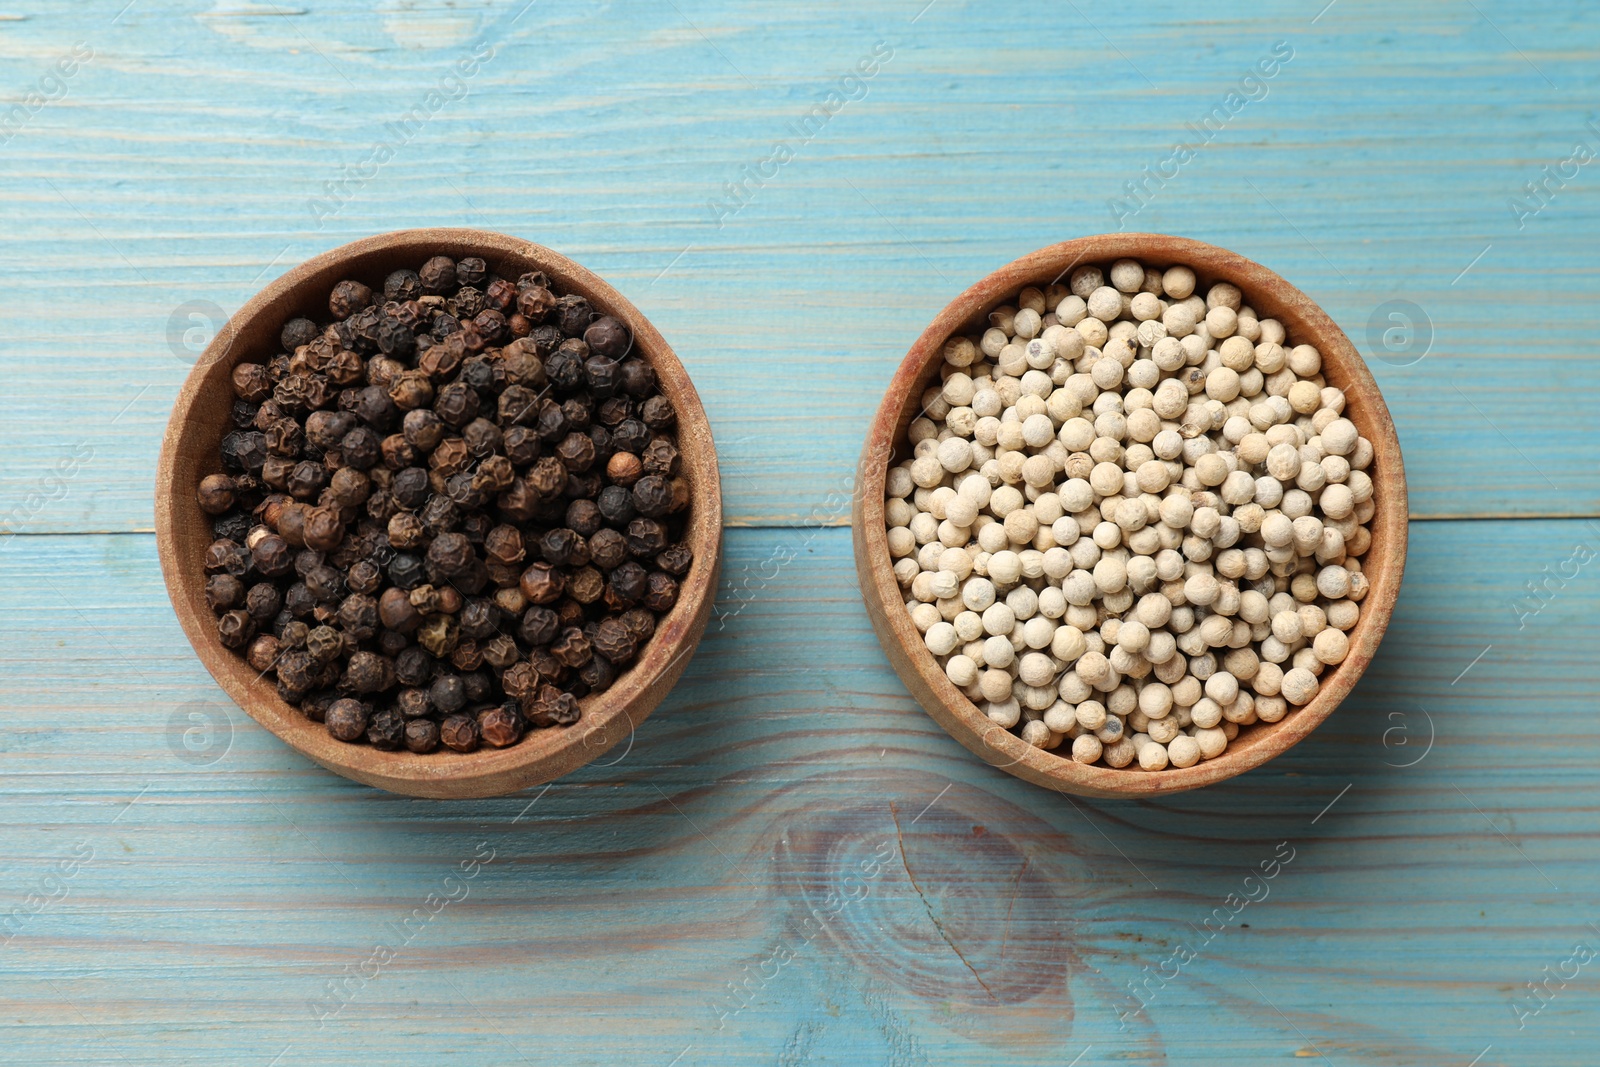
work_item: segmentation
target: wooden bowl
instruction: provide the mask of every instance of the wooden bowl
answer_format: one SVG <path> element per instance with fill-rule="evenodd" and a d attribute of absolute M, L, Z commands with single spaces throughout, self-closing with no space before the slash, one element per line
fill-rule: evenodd
<path fill-rule="evenodd" d="M 192 370 L 179 395 L 165 435 L 158 469 L 155 512 L 159 555 L 169 595 L 187 637 L 214 678 L 247 713 L 303 755 L 338 774 L 394 792 L 421 797 L 460 798 L 502 795 L 550 780 L 587 763 L 630 736 L 675 684 L 703 633 L 713 603 L 720 563 L 721 509 L 718 469 L 709 423 L 690 378 L 666 341 L 637 309 L 600 277 L 549 249 L 513 237 L 469 229 L 417 229 L 368 237 L 315 257 L 268 285 L 233 316 Z M 574 727 L 534 730 L 515 746 L 463 754 L 442 750 L 427 754 L 381 751 L 365 744 L 341 743 L 280 698 L 273 683 L 258 676 L 239 654 L 222 647 L 204 597 L 203 553 L 212 539 L 210 521 L 196 503 L 196 487 L 201 477 L 221 469 L 218 445 L 229 424 L 233 367 L 242 362 L 261 362 L 278 352 L 281 325 L 299 314 L 325 322 L 329 290 L 340 280 L 354 278 L 380 289 L 388 271 L 417 265 L 436 254 L 483 257 L 500 276 L 515 278 L 527 271 L 544 270 L 561 292 L 583 294 L 600 312 L 616 317 L 633 331 L 636 349 L 656 371 L 662 391 L 676 407 L 683 468 L 693 495 L 685 537 L 695 553 L 692 568 L 681 583 L 679 600 L 633 665 L 609 689 L 581 700 L 582 716 Z"/>
<path fill-rule="evenodd" d="M 1073 794 L 1098 797 L 1136 797 L 1186 790 L 1221 781 L 1261 765 L 1303 739 L 1332 712 L 1364 672 L 1382 638 L 1400 588 L 1406 550 L 1408 508 L 1401 455 L 1394 425 L 1373 379 L 1351 341 L 1313 301 L 1274 272 L 1233 252 L 1194 240 L 1164 235 L 1129 233 L 1079 238 L 1036 251 L 989 274 L 945 307 L 912 346 L 890 384 L 861 453 L 853 511 L 853 535 L 857 572 L 869 616 L 890 662 L 919 703 L 954 738 L 989 763 L 1031 783 Z M 1240 286 L 1247 305 L 1284 323 L 1290 343 L 1311 343 L 1321 352 L 1324 377 L 1347 393 L 1346 416 L 1374 446 L 1373 480 L 1376 510 L 1370 525 L 1372 540 L 1362 567 L 1371 584 L 1344 663 L 1324 674 L 1315 699 L 1274 723 L 1245 726 L 1220 756 L 1186 768 L 1155 772 L 1084 765 L 1053 752 L 1035 748 L 993 722 L 948 680 L 911 621 L 892 568 L 884 521 L 886 468 L 905 454 L 909 423 L 920 413 L 922 392 L 937 376 L 946 339 L 976 330 L 994 307 L 1010 302 L 1027 285 L 1042 287 L 1065 278 L 1076 265 L 1109 263 L 1124 256 L 1158 268 L 1184 263 L 1196 271 L 1198 293 L 1218 280 Z"/>

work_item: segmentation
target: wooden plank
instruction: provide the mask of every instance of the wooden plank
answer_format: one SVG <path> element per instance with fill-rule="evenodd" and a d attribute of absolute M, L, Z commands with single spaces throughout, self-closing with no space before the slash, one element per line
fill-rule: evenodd
<path fill-rule="evenodd" d="M 722 613 L 678 688 L 630 746 L 538 793 L 451 804 L 390 797 L 307 765 L 225 702 L 173 624 L 148 536 L 22 537 L 0 559 L 11 611 L 0 625 L 0 733 L 7 759 L 0 816 L 0 905 L 58 896 L 19 921 L 0 959 L 0 1013 L 15 1062 L 199 1062 L 642 1063 L 1238 1063 L 1317 1054 L 1338 1065 L 1442 1065 L 1487 1064 L 1587 1065 L 1600 1027 L 1600 999 L 1586 969 L 1519 1030 L 1515 1008 L 1539 1005 L 1525 987 L 1562 967 L 1577 942 L 1598 947 L 1595 768 L 1600 590 L 1592 562 L 1556 583 L 1537 614 L 1513 607 L 1544 566 L 1562 575 L 1577 543 L 1600 548 L 1600 527 L 1577 521 L 1419 523 L 1395 623 L 1367 680 L 1318 734 L 1271 765 L 1226 785 L 1149 803 L 1081 802 L 1049 794 L 977 763 L 911 704 L 875 646 L 856 594 L 845 531 L 730 531 Z M 1127 987 L 1148 977 L 1147 1006 L 1135 1014 Z"/>
<path fill-rule="evenodd" d="M 1600 204 L 1589 168 L 1548 187 L 1547 206 L 1519 218 L 1509 203 L 1585 136 L 1597 29 L 1554 0 L 1405 9 L 1376 2 L 1270 3 L 1246 16 L 1202 19 L 1172 0 L 1141 5 L 1137 22 L 1115 9 L 1069 3 L 1002 10 L 944 0 L 867 7 L 835 2 L 784 10 L 732 0 L 693 5 L 545 3 L 477 9 L 414 3 L 219 4 L 208 10 L 107 2 L 89 14 L 26 0 L 0 29 L 10 92 L 22 97 L 80 40 L 95 54 L 0 150 L 8 223 L 1 234 L 0 525 L 40 532 L 150 528 L 149 469 L 185 364 L 184 330 L 206 334 L 207 308 L 232 309 L 287 265 L 364 233 L 420 224 L 476 224 L 541 240 L 606 274 L 660 325 L 697 379 L 719 436 L 732 524 L 843 523 L 843 511 L 826 503 L 847 477 L 879 394 L 913 337 L 951 295 L 1004 261 L 1056 239 L 1117 228 L 1112 204 L 1218 103 L 1282 39 L 1295 56 L 1123 225 L 1214 240 L 1265 262 L 1321 300 L 1370 357 L 1398 421 L 1418 517 L 1600 514 L 1600 423 L 1588 415 L 1600 394 L 1594 239 Z M 443 79 L 480 34 L 497 50 L 382 167 L 365 167 L 375 141 Z M 894 55 L 809 139 L 792 127 L 882 40 Z M 733 214 L 707 206 L 784 138 L 805 142 Z M 57 499 L 48 479 L 66 454 L 87 446 L 94 459 Z M 354 166 L 347 204 L 332 214 L 312 204 Z M 1389 317 L 1389 301 L 1408 301 L 1420 333 Z M 1398 64 L 1393 41 L 1420 42 Z M 1400 353 L 1378 351 L 1391 325 Z"/>

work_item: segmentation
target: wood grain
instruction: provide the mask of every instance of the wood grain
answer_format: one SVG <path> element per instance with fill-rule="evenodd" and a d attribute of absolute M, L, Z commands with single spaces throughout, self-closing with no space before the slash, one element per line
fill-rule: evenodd
<path fill-rule="evenodd" d="M 242 715 L 209 681 L 171 618 L 150 537 L 37 537 L 5 561 L 5 578 L 33 624 L 7 627 L 3 645 L 7 802 L 0 814 L 7 905 L 18 904 L 81 839 L 94 851 L 59 900 L 27 919 L 0 956 L 0 1000 L 16 1062 L 170 1062 L 179 1057 L 295 1062 L 615 1062 L 745 1063 L 790 1055 L 790 1062 L 1066 1063 L 1092 1044 L 1082 1063 L 1255 1063 L 1317 1047 L 1335 1064 L 1465 1064 L 1492 1042 L 1486 1063 L 1587 1064 L 1597 1016 L 1593 986 L 1575 981 L 1520 1032 L 1511 1005 L 1590 932 L 1600 813 L 1592 794 L 1600 586 L 1587 568 L 1520 629 L 1510 608 L 1528 575 L 1600 533 L 1576 521 L 1418 523 L 1405 585 L 1388 637 L 1362 683 L 1317 733 L 1266 767 L 1205 790 L 1133 803 L 1054 796 L 978 763 L 919 710 L 881 658 L 861 610 L 845 531 L 730 531 L 721 606 L 741 610 L 707 637 L 678 687 L 632 741 L 540 793 L 446 805 L 385 795 L 320 771 Z M 1204 921 L 1287 841 L 1294 854 L 1260 900 L 1207 940 Z M 309 1006 L 382 943 L 398 950 L 320 1029 Z M 1158 971 L 1182 943 L 1200 952 L 1121 1029 L 1130 983 Z M 406 941 L 393 928 L 431 895 L 456 896 Z M 460 867 L 494 851 L 472 879 Z"/>
<path fill-rule="evenodd" d="M 1238 1064 L 1302 1059 L 1348 1065 L 1588 1067 L 1600 1028 L 1600 994 L 1587 968 L 1520 1029 L 1513 1009 L 1583 941 L 1596 946 L 1598 603 L 1592 563 L 1571 574 L 1574 544 L 1599 545 L 1600 453 L 1597 269 L 1600 186 L 1588 165 L 1520 221 L 1507 205 L 1586 136 L 1600 33 L 1581 4 L 1268 0 L 1264 5 L 1100 4 L 622 2 L 515 0 L 9 2 L 0 13 L 0 95 L 9 110 L 82 41 L 95 55 L 0 145 L 0 739 L 6 761 L 0 808 L 0 1059 L 15 1063 L 482 1064 Z M 551 246 L 605 276 L 661 330 L 695 378 L 717 437 L 730 524 L 773 528 L 731 532 L 717 613 L 684 681 L 632 741 L 541 793 L 447 805 L 383 795 L 315 768 L 240 713 L 205 675 L 167 606 L 149 535 L 158 439 L 211 312 L 232 311 L 296 263 L 362 235 L 428 224 L 492 228 Z M 1296 56 L 1126 224 L 1230 247 L 1280 273 L 1319 303 L 1365 355 L 1399 429 L 1415 519 L 1413 530 L 1408 572 L 1389 635 L 1362 684 L 1315 735 L 1267 767 L 1206 790 L 1139 804 L 1057 798 L 978 763 L 917 709 L 871 638 L 843 532 L 802 528 L 846 523 L 853 463 L 895 366 L 941 306 L 986 272 L 1051 241 L 1116 228 L 1110 206 L 1281 39 Z M 721 226 L 708 206 L 882 39 L 894 57 Z M 497 53 L 321 226 L 310 209 L 482 36 Z M 1282 842 L 1297 852 L 1281 873 L 1122 1028 L 1129 984 L 1158 973 Z M 1399 300 L 1426 326 L 1408 347 L 1382 305 Z M 345 1006 L 319 1026 L 311 1007 L 347 981 Z M 400 951 L 367 979 L 375 944 Z"/>

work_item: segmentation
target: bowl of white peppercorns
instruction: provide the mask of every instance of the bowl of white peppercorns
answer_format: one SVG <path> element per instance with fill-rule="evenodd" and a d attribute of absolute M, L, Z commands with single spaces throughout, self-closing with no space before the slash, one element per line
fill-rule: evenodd
<path fill-rule="evenodd" d="M 1407 545 L 1407 492 L 1396 431 L 1375 382 L 1350 340 L 1313 301 L 1274 272 L 1228 250 L 1190 239 L 1154 234 L 1112 234 L 1072 240 L 1034 252 L 987 276 L 951 302 L 917 339 L 893 379 L 862 450 L 853 517 L 856 564 L 870 618 L 892 665 L 925 710 L 959 742 L 993 765 L 1035 784 L 1090 797 L 1140 796 L 1202 787 L 1262 765 L 1312 732 L 1349 693 L 1377 650 L 1399 590 Z"/>

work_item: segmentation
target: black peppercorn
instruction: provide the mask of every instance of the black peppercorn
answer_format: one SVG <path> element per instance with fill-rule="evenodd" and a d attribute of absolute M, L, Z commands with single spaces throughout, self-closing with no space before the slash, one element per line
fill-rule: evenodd
<path fill-rule="evenodd" d="M 667 613 L 676 604 L 679 588 L 677 581 L 669 575 L 660 571 L 649 573 L 646 591 L 642 599 L 644 606 L 657 613 Z"/>
<path fill-rule="evenodd" d="M 536 562 L 521 575 L 520 584 L 523 594 L 534 604 L 548 604 L 558 599 L 564 591 L 565 579 L 561 572 L 551 565 Z"/>
<path fill-rule="evenodd" d="M 491 307 L 503 313 L 509 313 L 514 306 L 518 295 L 518 290 L 514 283 L 502 278 L 495 278 L 485 286 L 485 295 L 486 303 Z"/>
<path fill-rule="evenodd" d="M 302 618 L 311 614 L 317 603 L 316 599 L 303 582 L 297 582 L 289 586 L 285 593 L 285 607 L 294 617 Z"/>
<path fill-rule="evenodd" d="M 476 719 L 472 716 L 457 714 L 445 719 L 440 728 L 440 739 L 445 746 L 457 752 L 472 752 L 479 746 L 480 737 Z"/>
<path fill-rule="evenodd" d="M 663 571 L 676 578 L 682 578 L 689 572 L 693 561 L 692 549 L 685 543 L 680 543 L 664 549 L 656 558 L 656 565 Z"/>
<path fill-rule="evenodd" d="M 654 519 L 646 518 L 636 518 L 628 523 L 626 534 L 630 553 L 639 558 L 650 558 L 660 553 L 667 545 L 667 535 L 665 527 Z"/>
<path fill-rule="evenodd" d="M 280 342 L 283 349 L 291 353 L 301 346 L 311 343 L 320 332 L 315 323 L 305 318 L 296 318 L 288 321 L 283 327 L 280 334 Z"/>
<path fill-rule="evenodd" d="M 397 319 L 385 316 L 379 321 L 376 332 L 376 341 L 378 348 L 386 354 L 401 358 L 407 358 L 412 355 L 415 349 L 415 336 L 412 330 Z"/>
<path fill-rule="evenodd" d="M 555 315 L 555 323 L 567 338 L 580 338 L 596 316 L 587 299 L 578 294 L 570 294 L 558 298 L 556 302 Z"/>
<path fill-rule="evenodd" d="M 583 333 L 583 338 L 594 353 L 612 360 L 620 360 L 627 354 L 631 346 L 631 337 L 626 327 L 616 319 L 609 316 L 603 316 L 590 323 Z"/>
<path fill-rule="evenodd" d="M 407 440 L 423 452 L 430 452 L 438 446 L 445 437 L 446 428 L 441 419 L 430 409 L 420 408 L 407 413 L 403 421 L 403 433 Z"/>
<path fill-rule="evenodd" d="M 556 447 L 555 454 L 572 474 L 586 472 L 595 460 L 596 452 L 594 442 L 585 434 L 573 432 L 567 435 Z"/>
<path fill-rule="evenodd" d="M 658 437 L 649 444 L 640 458 L 644 469 L 647 473 L 668 477 L 676 474 L 679 466 L 679 452 L 675 445 L 664 437 Z"/>
<path fill-rule="evenodd" d="M 234 575 L 227 573 L 218 573 L 208 576 L 205 586 L 205 599 L 210 610 L 219 614 L 239 606 L 243 603 L 246 593 L 245 585 Z"/>
<path fill-rule="evenodd" d="M 223 472 L 196 488 L 217 540 L 206 551 L 207 603 L 218 616 L 219 633 L 257 670 L 275 675 L 279 693 L 337 736 L 388 750 L 516 744 L 525 726 L 517 701 L 544 728 L 578 721 L 578 697 L 607 689 L 655 628 L 654 608 L 669 610 L 693 558 L 686 545 L 669 545 L 663 518 L 688 504 L 669 403 L 657 395 L 654 371 L 631 353 L 633 338 L 617 319 L 599 316 L 582 295 L 552 292 L 548 277 L 533 271 L 513 283 L 490 275 L 483 260 L 434 257 L 419 272 L 391 271 L 379 296 L 358 279 L 343 281 L 329 297 L 332 326 L 294 319 L 283 329 L 284 354 L 233 370 L 232 427 L 220 447 Z M 377 710 L 351 696 L 392 692 Z M 506 618 L 517 620 L 516 637 L 499 629 Z M 452 719 L 444 731 L 429 716 Z"/>
<path fill-rule="evenodd" d="M 419 272 L 419 277 L 424 293 L 436 295 L 445 295 L 453 292 L 460 284 L 457 277 L 457 264 L 447 256 L 435 256 L 424 263 Z"/>
<path fill-rule="evenodd" d="M 623 534 L 612 528 L 606 527 L 597 531 L 588 541 L 591 561 L 597 566 L 608 571 L 624 563 L 629 557 L 628 543 Z"/>
<path fill-rule="evenodd" d="M 427 471 L 418 467 L 409 467 L 396 472 L 391 485 L 390 492 L 398 506 L 410 509 L 420 508 L 426 503 L 432 491 Z"/>
<path fill-rule="evenodd" d="M 480 641 L 486 640 L 498 632 L 498 610 L 487 597 L 471 597 L 466 600 L 460 613 L 460 625 L 463 636 L 470 639 Z"/>
<path fill-rule="evenodd" d="M 246 537 L 251 526 L 249 518 L 239 512 L 219 518 L 213 522 L 212 530 L 214 539 L 223 539 L 236 541 L 242 541 Z"/>
<path fill-rule="evenodd" d="M 604 487 L 596 500 L 598 511 L 606 522 L 614 526 L 624 526 L 634 518 L 636 514 L 631 493 L 628 488 L 618 485 Z"/>
<path fill-rule="evenodd" d="M 472 458 L 463 438 L 457 437 L 448 437 L 441 441 L 433 450 L 429 458 L 429 467 L 443 478 L 464 470 Z"/>
<path fill-rule="evenodd" d="M 435 678 L 428 690 L 428 694 L 431 705 L 443 714 L 451 714 L 461 710 L 465 705 L 468 698 L 465 685 L 459 676 L 452 674 L 443 674 Z"/>
<path fill-rule="evenodd" d="M 432 677 L 435 659 L 419 646 L 412 645 L 395 657 L 396 680 L 401 684 L 412 687 L 422 686 Z"/>
<path fill-rule="evenodd" d="M 500 312 L 491 308 L 485 307 L 473 317 L 471 325 L 487 344 L 493 345 L 508 339 L 509 333 L 505 316 Z"/>
<path fill-rule="evenodd" d="M 593 692 L 603 691 L 613 684 L 617 675 L 617 668 L 604 655 L 594 655 L 579 671 L 579 680 Z"/>
<path fill-rule="evenodd" d="M 256 634 L 256 624 L 247 611 L 235 609 L 224 613 L 218 620 L 218 633 L 223 644 L 230 649 L 244 648 Z"/>
<path fill-rule="evenodd" d="M 536 696 L 530 701 L 524 701 L 523 708 L 525 716 L 533 726 L 546 727 L 561 725 L 566 726 L 577 722 L 581 713 L 578 701 L 571 694 L 558 689 L 553 685 L 547 684 L 541 686 Z"/>
<path fill-rule="evenodd" d="M 357 692 L 366 693 L 380 692 L 392 687 L 396 680 L 393 665 L 387 658 L 372 652 L 356 651 L 350 658 L 346 674 L 350 687 Z"/>
<path fill-rule="evenodd" d="M 359 470 L 366 470 L 378 464 L 382 458 L 381 439 L 374 431 L 366 426 L 356 426 L 341 441 L 340 450 L 346 464 Z"/>
<path fill-rule="evenodd" d="M 561 494 L 569 500 L 585 498 L 591 499 L 597 496 L 604 484 L 604 476 L 601 471 L 591 470 L 586 472 L 570 474 Z M 564 507 L 555 514 L 564 516 Z"/>
<path fill-rule="evenodd" d="M 629 452 L 637 455 L 647 447 L 652 436 L 648 427 L 638 419 L 628 417 L 611 430 L 611 445 L 617 452 Z"/>
<path fill-rule="evenodd" d="M 475 667 L 463 674 L 462 679 L 470 702 L 480 702 L 488 699 L 493 691 L 493 677 L 491 673 Z"/>
<path fill-rule="evenodd" d="M 545 372 L 555 388 L 563 392 L 569 392 L 578 388 L 584 384 L 583 360 L 577 353 L 562 347 L 545 359 Z"/>
<path fill-rule="evenodd" d="M 479 394 L 469 386 L 464 383 L 457 381 L 444 386 L 438 392 L 434 402 L 434 412 L 448 425 L 459 428 L 475 418 L 480 408 Z"/>
<path fill-rule="evenodd" d="M 267 581 L 252 585 L 245 596 L 244 605 L 245 609 L 258 624 L 264 626 L 277 616 L 283 607 L 283 595 L 276 586 Z"/>
<path fill-rule="evenodd" d="M 314 411 L 306 417 L 304 426 L 307 441 L 317 448 L 326 450 L 338 447 L 345 434 L 349 433 L 357 424 L 356 416 L 347 411 Z"/>
<path fill-rule="evenodd" d="M 328 732 L 338 740 L 349 742 L 353 742 L 359 739 L 365 734 L 368 723 L 368 715 L 366 706 L 356 699 L 343 698 L 334 701 L 326 707 L 325 719 Z"/>
<path fill-rule="evenodd" d="M 318 564 L 303 574 L 305 586 L 317 602 L 325 604 L 337 603 L 345 594 L 344 577 L 340 570 L 328 564 Z"/>
<path fill-rule="evenodd" d="M 480 458 L 499 452 L 503 445 L 503 436 L 499 428 L 487 419 L 479 417 L 468 423 L 462 430 L 462 437 L 472 455 Z"/>
<path fill-rule="evenodd" d="M 587 564 L 589 557 L 587 544 L 581 536 L 571 529 L 557 528 L 547 532 L 539 541 L 539 548 L 542 556 L 549 563 L 559 567 L 580 567 Z"/>
<path fill-rule="evenodd" d="M 668 430 L 675 421 L 676 416 L 670 401 L 663 396 L 652 396 L 644 402 L 641 411 L 641 417 L 646 426 L 658 432 Z"/>
<path fill-rule="evenodd" d="M 583 364 L 586 382 L 591 393 L 594 397 L 602 399 L 612 397 L 619 388 L 620 378 L 620 365 L 614 358 L 596 354 L 589 357 Z"/>
<path fill-rule="evenodd" d="M 655 629 L 655 617 L 648 609 L 636 608 L 622 613 L 618 618 L 625 625 L 635 634 L 641 644 L 653 636 Z"/>
<path fill-rule="evenodd" d="M 667 479 L 659 475 L 648 474 L 641 477 L 633 486 L 632 491 L 634 506 L 641 515 L 651 518 L 657 518 L 667 514 L 672 510 L 673 498 L 671 485 Z"/>
<path fill-rule="evenodd" d="M 427 375 L 419 371 L 406 371 L 395 378 L 388 387 L 388 396 L 397 409 L 407 411 L 420 410 L 433 401 L 435 394 L 434 385 Z"/>
<path fill-rule="evenodd" d="M 427 561 L 448 577 L 456 577 L 466 572 L 470 567 L 474 558 L 472 545 L 463 534 L 456 532 L 447 532 L 438 535 L 427 550 Z"/>
<path fill-rule="evenodd" d="M 343 538 L 345 530 L 341 517 L 336 510 L 324 507 L 312 508 L 305 516 L 303 531 L 304 540 L 307 547 L 324 551 L 329 551 L 339 546 Z"/>
<path fill-rule="evenodd" d="M 358 640 L 368 640 L 376 634 L 378 626 L 378 604 L 374 597 L 359 593 L 353 593 L 341 603 L 338 615 L 339 624 L 345 632 Z"/>
<path fill-rule="evenodd" d="M 409 752 L 421 754 L 433 752 L 440 746 L 440 729 L 438 724 L 428 719 L 415 719 L 405 724 L 405 746 Z"/>
<path fill-rule="evenodd" d="M 523 725 L 521 717 L 514 704 L 484 710 L 477 715 L 477 724 L 483 741 L 493 747 L 501 748 L 516 744 L 521 737 Z"/>
<path fill-rule="evenodd" d="M 458 283 L 463 286 L 482 286 L 488 278 L 488 266 L 484 259 L 477 257 L 465 257 L 456 263 L 456 275 Z"/>
<path fill-rule="evenodd" d="M 371 304 L 373 298 L 372 289 L 358 281 L 346 280 L 340 282 L 334 287 L 329 300 L 329 310 L 336 319 L 345 319 Z"/>
<path fill-rule="evenodd" d="M 446 495 L 432 495 L 427 501 L 419 513 L 420 518 L 431 534 L 436 536 L 453 528 L 459 521 L 459 510 Z"/>
<path fill-rule="evenodd" d="M 629 561 L 610 571 L 607 582 L 607 593 L 619 601 L 626 603 L 630 606 L 639 601 L 646 595 L 648 584 L 648 572 L 636 562 Z"/>
<path fill-rule="evenodd" d="M 567 507 L 566 516 L 566 525 L 584 537 L 590 537 L 602 527 L 604 520 L 596 501 L 585 498 L 572 501 Z"/>
<path fill-rule="evenodd" d="M 524 467 L 536 461 L 541 455 L 542 443 L 536 433 L 530 428 L 523 426 L 513 426 L 503 435 L 502 444 L 506 456 L 515 466 Z"/>
<path fill-rule="evenodd" d="M 252 554 L 241 545 L 231 539 L 224 538 L 213 542 L 207 549 L 204 559 L 204 567 L 207 573 L 226 573 L 236 577 L 241 577 L 247 573 L 252 564 Z"/>
<path fill-rule="evenodd" d="M 279 639 L 270 635 L 263 634 L 256 637 L 249 645 L 246 654 L 246 660 L 253 669 L 262 674 L 274 669 L 283 646 Z"/>
<path fill-rule="evenodd" d="M 537 324 L 555 309 L 556 299 L 553 293 L 542 285 L 536 285 L 523 288 L 519 291 L 516 301 L 517 311 L 531 322 Z"/>
<path fill-rule="evenodd" d="M 294 552 L 290 545 L 281 537 L 275 534 L 268 534 L 257 540 L 251 551 L 251 558 L 256 569 L 263 575 L 270 578 L 283 576 L 292 572 L 294 568 Z"/>
<path fill-rule="evenodd" d="M 201 509 L 210 515 L 220 515 L 230 510 L 235 504 L 234 480 L 225 474 L 212 474 L 201 480 L 197 496 Z"/>
<path fill-rule="evenodd" d="M 623 362 L 619 374 L 619 385 L 624 394 L 641 400 L 651 395 L 656 388 L 657 379 L 653 368 L 640 359 L 629 359 Z"/>
<path fill-rule="evenodd" d="M 366 733 L 367 740 L 375 748 L 385 751 L 396 751 L 404 746 L 406 734 L 406 722 L 398 711 L 391 709 L 382 709 L 372 715 Z"/>
<path fill-rule="evenodd" d="M 518 630 L 518 636 L 526 645 L 533 647 L 545 645 L 554 639 L 560 625 L 559 615 L 547 607 L 533 606 L 525 612 Z"/>
<path fill-rule="evenodd" d="M 638 649 L 639 639 L 635 633 L 617 617 L 611 617 L 602 620 L 597 626 L 592 640 L 595 650 L 613 664 L 624 665 L 632 661 Z"/>
<path fill-rule="evenodd" d="M 224 437 L 221 446 L 221 455 L 224 465 L 235 471 L 256 471 L 260 469 L 268 454 L 265 435 L 260 432 L 238 430 L 230 433 Z"/>
<path fill-rule="evenodd" d="M 399 269 L 390 273 L 385 280 L 383 290 L 385 299 L 391 301 L 407 301 L 414 300 L 423 294 L 421 279 L 417 273 L 408 269 Z"/>

